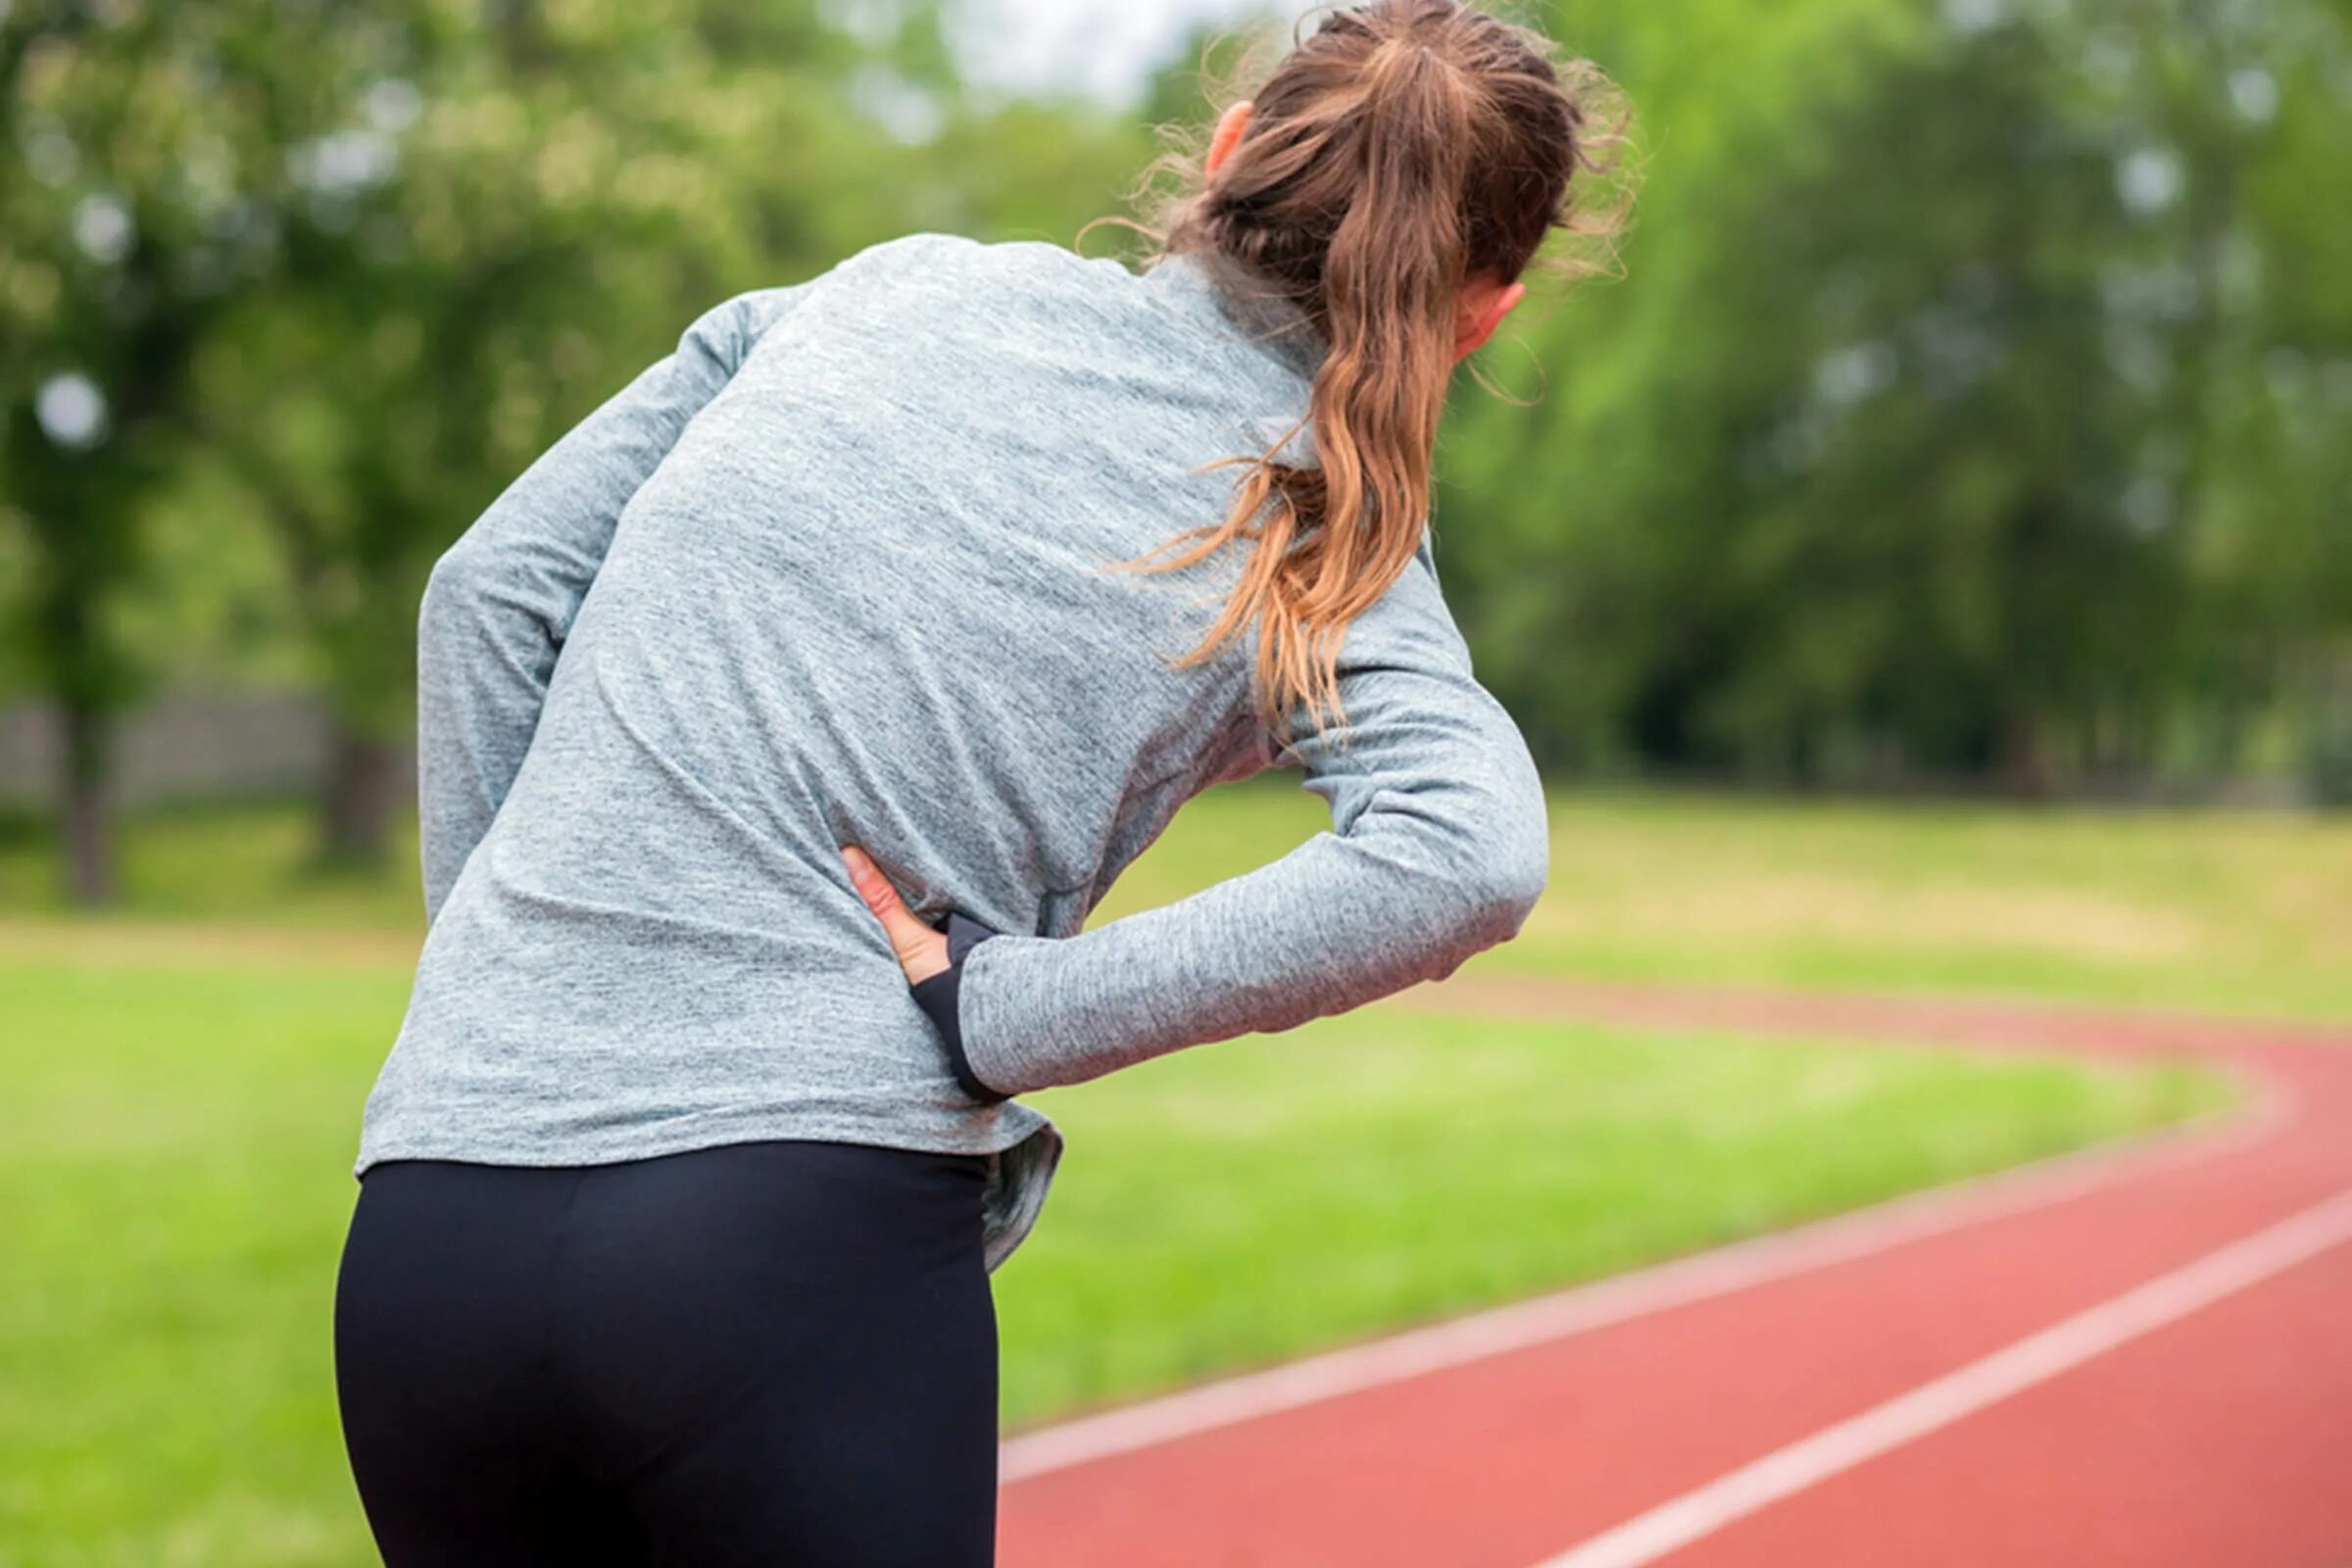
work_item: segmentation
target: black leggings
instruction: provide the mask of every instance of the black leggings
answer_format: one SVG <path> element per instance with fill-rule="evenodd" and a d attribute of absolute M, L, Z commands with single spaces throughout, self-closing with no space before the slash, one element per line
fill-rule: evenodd
<path fill-rule="evenodd" d="M 975 1568 L 994 1562 L 997 1476 L 998 1327 L 980 1242 L 986 1157 L 806 1140 L 721 1147 L 609 1166 L 529 1168 L 434 1161 L 386 1161 L 365 1175 L 341 1262 L 334 1306 L 336 1379 L 346 1444 L 365 1512 L 389 1568 L 757 1564 Z"/>

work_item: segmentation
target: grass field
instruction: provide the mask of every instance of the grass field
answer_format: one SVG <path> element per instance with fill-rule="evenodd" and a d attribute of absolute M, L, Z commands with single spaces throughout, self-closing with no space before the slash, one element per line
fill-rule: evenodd
<path fill-rule="evenodd" d="M 1016 1425 L 1532 1292 L 2190 1114 L 2223 1102 L 2225 1087 L 2185 1068 L 2117 1071 L 1945 1053 L 1484 1022 L 1378 1007 L 1273 1037 L 1223 1043 L 1035 1099 L 1072 1140 L 1046 1222 L 998 1279 L 1006 1423 Z M 36 848 L 0 847 L 0 1220 L 10 1274 L 0 1297 L 0 1566 L 362 1564 L 369 1558 L 334 1425 L 326 1319 L 360 1105 L 404 1005 L 416 918 L 413 887 L 299 877 L 300 820 L 279 811 L 183 813 L 138 825 L 130 847 L 131 910 L 100 922 L 60 916 Z M 2351 1016 L 2352 829 L 2280 819 L 2088 816 L 1564 799 L 1558 810 L 1551 894 L 1520 943 L 1473 961 L 1495 968 L 1912 988 L 1936 986 Z M 1199 802 L 1098 913 L 1104 919 L 1259 862 L 1325 823 L 1320 803 L 1273 780 Z"/>
<path fill-rule="evenodd" d="M 1482 960 L 1500 967 L 1596 976 L 2034 995 L 2318 1018 L 2352 1018 L 2352 816 L 2019 808 L 1559 793 L 1554 796 L 1551 890 L 1517 942 Z M 409 932 L 421 917 L 414 884 L 299 876 L 307 824 L 292 810 L 185 811 L 136 824 L 125 862 L 138 918 Z M 1111 918 L 1258 863 L 1329 823 L 1322 802 L 1296 787 L 1294 773 L 1211 791 L 1122 880 L 1096 918 Z M 54 865 L 43 845 L 23 836 L 0 844 L 0 917 L 56 908 Z"/>
<path fill-rule="evenodd" d="M 1503 969 L 1607 978 L 2042 997 L 2317 1019 L 2352 1019 L 2352 815 L 2083 809 L 1684 796 L 1554 794 L 1549 892 L 1516 941 L 1482 960 Z M 1204 797 L 1115 891 L 1103 917 L 1167 899 L 1328 824 L 1322 802 L 1275 779 Z"/>

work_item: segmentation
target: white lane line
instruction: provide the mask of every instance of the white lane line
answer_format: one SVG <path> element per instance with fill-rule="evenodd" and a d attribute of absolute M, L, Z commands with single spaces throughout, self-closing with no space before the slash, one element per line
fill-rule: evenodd
<path fill-rule="evenodd" d="M 1772 1504 L 1948 1425 L 2352 1240 L 2352 1191 L 2347 1191 L 1979 1360 L 1741 1467 L 1538 1565 L 1542 1568 L 1642 1568 Z"/>
<path fill-rule="evenodd" d="M 1012 1436 L 1000 1444 L 999 1474 L 1003 1485 L 1557 1340 L 1870 1254 L 1904 1243 L 2053 1203 L 2113 1182 L 2268 1139 L 2295 1119 L 2301 1105 L 2281 1081 L 2248 1076 L 2240 1103 L 2173 1127 L 1969 1178 L 1630 1273 Z"/>

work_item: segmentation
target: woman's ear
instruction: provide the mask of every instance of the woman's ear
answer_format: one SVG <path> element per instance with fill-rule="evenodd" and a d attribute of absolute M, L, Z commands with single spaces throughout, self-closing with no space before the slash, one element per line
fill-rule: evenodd
<path fill-rule="evenodd" d="M 1253 107 L 1251 101 L 1244 100 L 1231 105 L 1219 116 L 1204 162 L 1204 173 L 1212 177 L 1223 165 L 1244 133 Z"/>
<path fill-rule="evenodd" d="M 1496 285 L 1492 279 L 1480 279 L 1464 290 L 1457 324 L 1456 355 L 1457 362 L 1485 344 L 1503 319 L 1526 294 L 1525 284 Z"/>

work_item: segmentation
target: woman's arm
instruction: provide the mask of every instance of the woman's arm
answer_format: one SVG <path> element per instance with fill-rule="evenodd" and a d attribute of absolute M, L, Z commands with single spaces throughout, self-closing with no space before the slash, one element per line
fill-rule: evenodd
<path fill-rule="evenodd" d="M 547 686 L 569 627 L 609 548 L 620 513 L 677 440 L 689 420 L 727 383 L 765 329 L 798 303 L 810 282 L 741 294 L 704 315 L 686 330 L 676 350 L 645 370 L 535 462 L 435 564 L 422 598 L 418 621 L 417 758 L 422 875 L 428 920 L 435 915 L 509 791 L 535 730 Z"/>
<path fill-rule="evenodd" d="M 1254 1031 L 1279 1031 L 1450 973 L 1471 956 L 1516 935 L 1548 881 L 1548 832 L 1543 784 L 1516 724 L 1474 677 L 1468 652 L 1442 598 L 1427 541 L 1390 594 L 1349 627 L 1339 662 L 1339 686 L 1352 725 L 1351 745 L 1304 732 L 1292 748 L 1309 789 L 1328 801 L 1334 825 L 1271 863 L 1171 903 L 1059 940 L 1004 932 L 965 942 L 953 978 L 929 983 L 955 1005 L 951 1043 L 989 1099 L 1083 1081 L 1171 1051 Z"/>

